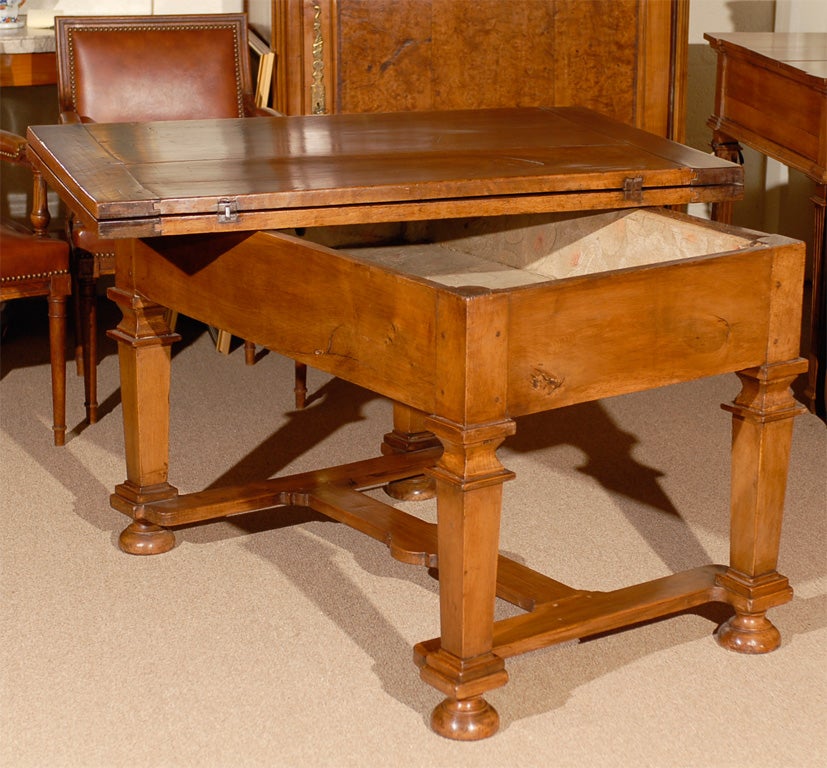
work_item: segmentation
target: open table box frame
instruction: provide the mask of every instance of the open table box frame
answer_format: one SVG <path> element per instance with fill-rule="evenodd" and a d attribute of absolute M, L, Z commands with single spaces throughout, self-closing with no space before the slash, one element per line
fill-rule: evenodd
<path fill-rule="evenodd" d="M 740 168 L 580 110 L 557 109 L 135 125 L 38 127 L 30 130 L 32 160 L 75 212 L 108 236 L 120 237 L 112 297 L 124 314 L 112 335 L 119 343 L 127 477 L 111 497 L 111 505 L 134 519 L 119 540 L 126 552 L 156 554 L 174 546 L 172 527 L 287 505 L 307 506 L 386 543 L 395 558 L 439 570 L 441 635 L 414 648 L 422 677 L 447 697 L 432 713 L 432 728 L 451 739 L 482 739 L 497 731 L 498 716 L 483 695 L 506 682 L 505 657 L 717 601 L 729 603 L 736 613 L 716 633 L 723 646 L 746 653 L 770 652 L 781 640 L 766 611 L 792 598 L 789 582 L 776 569 L 793 416 L 800 413 L 789 384 L 807 365 L 798 357 L 804 254 L 801 242 L 718 225 L 643 206 L 729 199 L 739 194 Z M 497 458 L 497 448 L 515 429 L 516 416 L 734 370 L 743 389 L 728 409 L 733 413 L 731 560 L 606 593 L 578 591 L 498 554 L 503 483 L 514 476 Z M 168 306 L 393 399 L 394 429 L 384 437 L 381 457 L 312 472 L 182 495 L 167 481 L 170 347 L 177 337 L 165 323 Z M 430 524 L 360 492 L 381 486 L 398 499 L 437 494 L 438 523 Z M 337 242 L 342 230 L 316 229 L 303 238 L 259 228 L 388 223 L 404 224 L 374 227 Z M 496 595 L 521 607 L 526 613 L 494 622 Z M 236 170 L 231 178 L 216 172 L 223 159 Z"/>

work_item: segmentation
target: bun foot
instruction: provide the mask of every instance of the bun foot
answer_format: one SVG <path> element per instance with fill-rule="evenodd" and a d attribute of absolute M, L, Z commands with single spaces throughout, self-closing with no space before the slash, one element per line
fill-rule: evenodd
<path fill-rule="evenodd" d="M 152 555 L 165 553 L 175 547 L 175 537 L 173 532 L 159 526 L 141 521 L 134 521 L 119 536 L 119 546 L 124 552 L 136 555 Z"/>
<path fill-rule="evenodd" d="M 495 709 L 481 697 L 469 698 L 471 699 L 460 700 L 448 698 L 436 707 L 431 716 L 431 727 L 438 734 L 449 739 L 466 741 L 479 740 L 492 736 L 499 729 L 499 716 Z"/>
<path fill-rule="evenodd" d="M 432 478 L 424 475 L 392 482 L 384 486 L 385 493 L 392 498 L 402 501 L 422 501 L 433 498 L 436 494 L 436 489 L 435 482 Z"/>
<path fill-rule="evenodd" d="M 718 628 L 716 638 L 719 644 L 728 650 L 746 654 L 760 654 L 770 652 L 778 648 L 781 642 L 780 631 L 762 614 L 736 614 Z"/>

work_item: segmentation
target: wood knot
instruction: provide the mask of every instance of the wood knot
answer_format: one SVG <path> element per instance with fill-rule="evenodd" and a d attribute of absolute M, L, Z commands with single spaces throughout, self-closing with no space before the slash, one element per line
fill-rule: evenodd
<path fill-rule="evenodd" d="M 564 380 L 540 369 L 534 369 L 531 374 L 531 386 L 536 390 L 547 394 L 551 394 L 561 386 Z"/>

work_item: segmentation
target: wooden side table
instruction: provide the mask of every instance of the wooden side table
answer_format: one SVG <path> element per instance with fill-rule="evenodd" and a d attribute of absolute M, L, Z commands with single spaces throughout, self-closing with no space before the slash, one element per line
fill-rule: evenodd
<path fill-rule="evenodd" d="M 827 206 L 827 33 L 732 33 L 704 35 L 718 54 L 717 81 L 714 113 L 708 122 L 713 131 L 713 148 L 719 157 L 735 160 L 740 158 L 740 142 L 803 173 L 815 182 L 813 255 L 810 276 L 812 287 L 810 315 L 809 371 L 807 393 L 811 410 L 827 421 L 827 396 L 825 389 L 827 358 L 825 267 L 825 210 Z M 712 217 L 719 221 L 731 222 L 732 202 L 717 205 Z"/>
<path fill-rule="evenodd" d="M 0 35 L 0 87 L 15 86 L 52 85 L 56 83 L 56 64 L 54 30 L 23 27 L 18 30 L 3 31 Z"/>

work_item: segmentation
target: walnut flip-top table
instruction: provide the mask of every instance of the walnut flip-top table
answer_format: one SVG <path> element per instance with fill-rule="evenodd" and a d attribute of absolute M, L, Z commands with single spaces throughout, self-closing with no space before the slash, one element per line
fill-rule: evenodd
<path fill-rule="evenodd" d="M 718 156 L 743 162 L 739 141 L 801 172 L 814 181 L 812 261 L 810 271 L 811 293 L 809 317 L 809 364 L 807 396 L 812 410 L 827 422 L 827 286 L 827 228 L 825 224 L 827 208 L 827 33 L 740 33 L 704 35 L 718 55 L 714 113 L 707 123 L 713 128 L 713 145 Z M 715 208 L 716 219 L 728 222 L 732 221 L 732 204 L 726 203 Z"/>
<path fill-rule="evenodd" d="M 781 640 L 765 613 L 793 595 L 787 580 L 775 571 L 794 414 L 800 412 L 788 385 L 807 365 L 798 356 L 804 245 L 649 207 L 739 197 L 741 168 L 576 108 L 562 108 L 108 125 L 41 126 L 29 129 L 31 160 L 85 224 L 119 241 L 113 298 L 124 317 L 112 334 L 119 344 L 127 477 L 110 498 L 113 507 L 134 519 L 121 536 L 121 548 L 134 553 L 161 553 L 174 545 L 173 527 L 258 510 L 304 505 L 384 541 L 397 559 L 439 570 L 441 636 L 418 644 L 413 652 L 423 678 L 447 697 L 432 713 L 432 728 L 451 739 L 479 739 L 495 733 L 499 718 L 483 695 L 507 681 L 506 657 L 720 600 L 733 606 L 734 614 L 717 632 L 723 646 L 746 653 L 770 652 Z M 728 565 L 702 564 L 686 572 L 606 593 L 578 591 L 498 553 L 503 483 L 514 476 L 497 458 L 497 447 L 514 431 L 515 417 L 594 399 L 735 370 L 744 386 L 728 409 L 733 413 L 731 555 Z M 179 495 L 168 479 L 170 345 L 177 339 L 164 320 L 167 306 L 389 397 L 395 402 L 393 430 L 385 437 L 380 456 L 347 465 L 235 487 Z M 430 483 L 437 496 L 438 523 L 430 524 L 360 492 L 380 485 L 404 499 L 427 494 Z M 368 242 L 328 242 L 349 224 L 372 225 Z M 518 605 L 524 613 L 494 622 L 496 596 Z M 310 239 L 262 229 L 319 228 Z M 391 227 L 394 236 L 377 243 L 376 232 Z"/>

